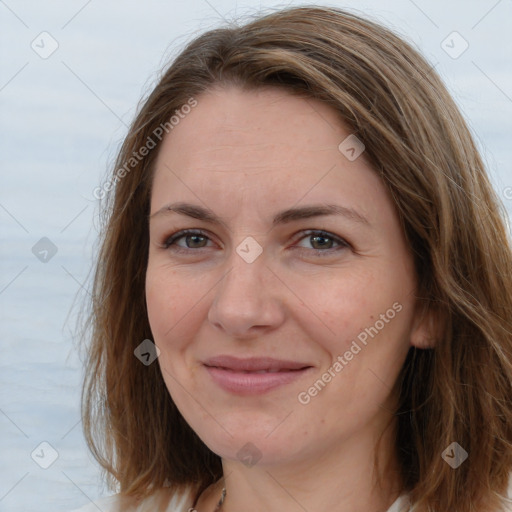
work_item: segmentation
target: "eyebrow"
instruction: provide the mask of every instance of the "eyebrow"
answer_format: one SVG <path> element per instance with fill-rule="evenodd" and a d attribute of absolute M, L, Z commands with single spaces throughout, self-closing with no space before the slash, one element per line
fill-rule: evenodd
<path fill-rule="evenodd" d="M 350 220 L 370 226 L 369 221 L 354 209 L 334 204 L 317 204 L 298 207 L 290 208 L 277 213 L 274 217 L 272 223 L 273 227 L 278 225 L 319 216 L 340 215 Z M 183 215 L 209 223 L 214 224 L 219 224 L 227 227 L 226 223 L 212 211 L 210 209 L 184 202 L 178 202 L 165 205 L 147 218 L 151 219 L 163 215 L 169 214 L 174 212 Z"/>

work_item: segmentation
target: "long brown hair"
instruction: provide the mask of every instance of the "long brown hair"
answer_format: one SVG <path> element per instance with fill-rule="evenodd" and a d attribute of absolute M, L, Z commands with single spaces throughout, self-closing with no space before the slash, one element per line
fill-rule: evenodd
<path fill-rule="evenodd" d="M 145 276 L 148 252 L 148 222 L 152 175 L 162 133 L 172 133 L 178 114 L 214 85 L 233 84 L 247 90 L 273 85 L 294 93 L 324 101 L 339 113 L 340 120 L 366 144 L 365 155 L 392 194 L 415 261 L 419 281 L 418 299 L 426 311 L 436 311 L 444 326 L 432 350 L 411 348 L 394 388 L 398 396 L 396 450 L 404 489 L 419 511 L 474 511 L 477 503 L 498 511 L 512 465 L 512 255 L 503 209 L 490 184 L 470 131 L 437 73 L 416 50 L 386 28 L 351 13 L 332 7 L 304 6 L 270 12 L 242 25 L 210 30 L 190 42 L 172 63 L 140 108 L 120 150 L 109 186 L 102 189 L 102 228 L 88 318 L 82 333 L 89 343 L 82 402 L 84 431 L 91 450 L 105 471 L 109 484 L 126 495 L 145 496 L 165 486 L 175 490 L 190 486 L 199 491 L 222 476 L 221 459 L 208 449 L 180 415 L 168 392 L 157 364 L 146 366 L 134 356 L 134 349 L 145 339 L 152 339 L 145 303 Z M 468 451 L 469 459 L 453 470 L 440 455 L 454 441 Z M 141 157 L 141 147 L 152 147 Z"/>

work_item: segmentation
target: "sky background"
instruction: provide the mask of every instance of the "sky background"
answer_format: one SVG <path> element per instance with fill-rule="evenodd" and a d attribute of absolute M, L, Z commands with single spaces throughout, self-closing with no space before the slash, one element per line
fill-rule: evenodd
<path fill-rule="evenodd" d="M 100 479 L 99 469 L 84 445 L 79 405 L 82 368 L 74 334 L 77 306 L 72 307 L 77 292 L 87 293 L 97 234 L 99 205 L 92 191 L 103 182 L 141 98 L 151 90 L 163 66 L 199 33 L 261 10 L 316 2 L 289 2 L 216 0 L 130 1 L 97 0 L 35 1 L 0 0 L 0 165 L 2 182 L 0 189 L 0 341 L 1 345 L 0 372 L 0 512 L 40 511 L 67 512 L 107 493 Z M 445 1 L 378 0 L 321 2 L 362 14 L 391 28 L 418 47 L 443 78 L 469 124 L 484 159 L 492 181 L 510 216 L 512 212 L 511 124 L 512 114 L 512 0 Z M 459 34 L 449 56 L 442 42 L 456 30 Z"/>

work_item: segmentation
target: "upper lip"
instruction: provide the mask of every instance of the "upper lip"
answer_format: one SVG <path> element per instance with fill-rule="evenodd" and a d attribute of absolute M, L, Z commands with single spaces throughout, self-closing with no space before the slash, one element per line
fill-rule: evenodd
<path fill-rule="evenodd" d="M 204 362 L 205 366 L 223 368 L 235 371 L 251 371 L 272 370 L 276 371 L 281 370 L 298 370 L 312 366 L 306 363 L 294 361 L 277 359 L 268 357 L 261 357 L 241 358 L 225 355 L 221 355 L 209 359 Z"/>

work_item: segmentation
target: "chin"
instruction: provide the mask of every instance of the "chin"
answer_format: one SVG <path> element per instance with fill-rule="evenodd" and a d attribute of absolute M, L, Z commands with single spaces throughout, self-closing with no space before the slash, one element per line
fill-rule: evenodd
<path fill-rule="evenodd" d="M 274 421 L 273 429 L 269 429 L 266 423 L 259 425 L 254 421 L 243 422 L 237 422 L 238 428 L 228 422 L 223 422 L 222 427 L 215 423 L 215 427 L 209 423 L 203 424 L 202 428 L 194 429 L 209 449 L 225 460 L 239 461 L 248 466 L 259 465 L 272 465 L 291 460 L 298 456 L 298 447 L 293 434 L 285 430 L 277 432 L 278 421 Z"/>

